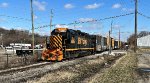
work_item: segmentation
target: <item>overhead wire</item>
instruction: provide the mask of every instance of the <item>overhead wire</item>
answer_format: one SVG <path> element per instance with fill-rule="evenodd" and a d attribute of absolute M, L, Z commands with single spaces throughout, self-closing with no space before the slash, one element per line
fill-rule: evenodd
<path fill-rule="evenodd" d="M 80 24 L 84 23 L 95 22 L 105 20 L 116 18 L 117 18 L 130 15 L 135 14 L 133 13 L 127 13 L 129 14 L 124 14 L 116 16 L 108 17 L 100 19 L 95 19 L 87 21 L 76 21 L 76 24 Z M 34 29 L 36 29 L 48 27 L 51 25 L 44 25 L 36 28 Z M 62 25 L 71 25 L 75 24 L 73 21 L 72 23 L 64 24 L 59 24 Z M 58 24 L 54 24 L 51 26 L 56 26 Z"/>
<path fill-rule="evenodd" d="M 138 14 L 148 19 L 150 19 L 150 16 L 148 16 L 142 13 L 138 12 Z"/>
<path fill-rule="evenodd" d="M 14 19 L 28 21 L 26 22 L 31 22 L 31 19 L 24 18 L 22 17 L 12 16 L 4 14 L 0 14 L 0 16 L 2 16 Z M 43 23 L 35 22 L 38 24 L 42 24 Z"/>

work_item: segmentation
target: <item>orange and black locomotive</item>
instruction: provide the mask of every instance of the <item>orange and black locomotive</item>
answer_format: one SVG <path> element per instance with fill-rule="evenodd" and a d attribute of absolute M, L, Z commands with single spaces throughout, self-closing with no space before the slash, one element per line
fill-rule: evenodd
<path fill-rule="evenodd" d="M 95 41 L 96 43 L 95 37 L 94 35 L 90 35 L 86 33 L 82 32 L 78 30 L 76 30 L 65 28 L 57 28 L 53 30 L 50 37 L 48 39 L 47 37 L 46 45 L 46 49 L 43 50 L 42 57 L 43 60 L 50 60 L 54 61 L 55 60 L 60 61 L 67 58 L 79 57 L 80 56 L 92 54 L 95 52 Z"/>
<path fill-rule="evenodd" d="M 104 51 L 109 49 L 109 44 L 111 45 L 111 49 L 116 49 L 120 48 L 120 43 L 117 43 L 120 41 L 117 41 L 113 38 L 105 37 L 98 35 L 91 35 L 87 33 L 83 32 L 79 31 L 81 30 L 76 30 L 65 28 L 56 28 L 51 32 L 51 36 L 46 39 L 46 48 L 43 50 L 42 55 L 42 59 L 45 60 L 56 61 L 60 61 L 64 59 L 77 57 L 82 56 L 93 54 L 97 52 Z M 109 43 L 109 39 L 111 39 L 110 42 L 112 43 Z"/>

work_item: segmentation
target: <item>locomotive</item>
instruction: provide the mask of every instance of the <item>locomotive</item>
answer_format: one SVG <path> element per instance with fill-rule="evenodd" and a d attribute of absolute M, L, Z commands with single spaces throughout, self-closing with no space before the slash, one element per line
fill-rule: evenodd
<path fill-rule="evenodd" d="M 74 30 L 66 28 L 56 28 L 58 29 L 54 29 L 51 33 L 51 36 L 50 37 L 46 39 L 46 49 L 43 50 L 42 55 L 42 59 L 45 60 L 52 60 L 52 61 L 56 60 L 60 61 L 67 58 L 71 58 L 81 56 L 85 54 L 93 54 L 95 49 L 95 39 L 94 41 L 95 36 L 94 35 L 90 35 L 86 33 L 82 32 L 78 30 Z"/>
<path fill-rule="evenodd" d="M 51 32 L 51 36 L 46 38 L 46 47 L 43 51 L 42 54 L 42 58 L 43 60 L 58 61 L 62 61 L 63 59 L 67 59 L 77 57 L 93 54 L 95 54 L 97 52 L 103 51 L 108 49 L 109 44 L 108 43 L 108 38 L 97 35 L 91 35 L 87 33 L 83 32 L 82 32 L 79 30 L 75 30 L 67 28 L 56 28 Z M 117 41 L 116 42 L 113 38 L 109 38 L 111 39 L 111 43 L 112 49 L 115 49 L 119 48 Z"/>

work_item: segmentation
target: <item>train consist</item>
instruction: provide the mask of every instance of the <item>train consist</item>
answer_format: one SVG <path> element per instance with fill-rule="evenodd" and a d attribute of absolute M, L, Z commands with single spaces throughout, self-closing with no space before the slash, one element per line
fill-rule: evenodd
<path fill-rule="evenodd" d="M 76 30 L 65 28 L 56 28 L 51 32 L 51 36 L 46 39 L 46 47 L 43 51 L 42 54 L 42 58 L 43 60 L 58 61 L 62 61 L 60 60 L 76 57 L 83 56 L 87 55 L 94 54 L 97 52 L 108 50 L 110 45 L 109 39 L 111 39 L 111 49 L 120 49 L 123 44 L 123 42 L 119 41 L 117 41 L 113 38 L 100 36 L 98 35 L 91 35 L 87 33 L 83 32 L 79 31 L 81 30 Z"/>

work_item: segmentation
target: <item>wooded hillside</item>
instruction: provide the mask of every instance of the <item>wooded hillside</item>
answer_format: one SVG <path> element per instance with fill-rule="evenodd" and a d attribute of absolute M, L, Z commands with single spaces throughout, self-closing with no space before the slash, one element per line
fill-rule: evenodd
<path fill-rule="evenodd" d="M 0 27 L 0 46 L 2 44 L 2 40 L 5 47 L 6 46 L 7 46 L 11 43 L 28 43 L 32 44 L 32 35 L 29 31 L 25 30 L 19 30 L 13 29 L 7 30 L 3 28 Z M 46 36 L 42 36 L 37 33 L 35 33 L 35 45 L 38 44 L 44 44 Z M 1 35 L 2 33 L 2 37 L 1 39 Z"/>

